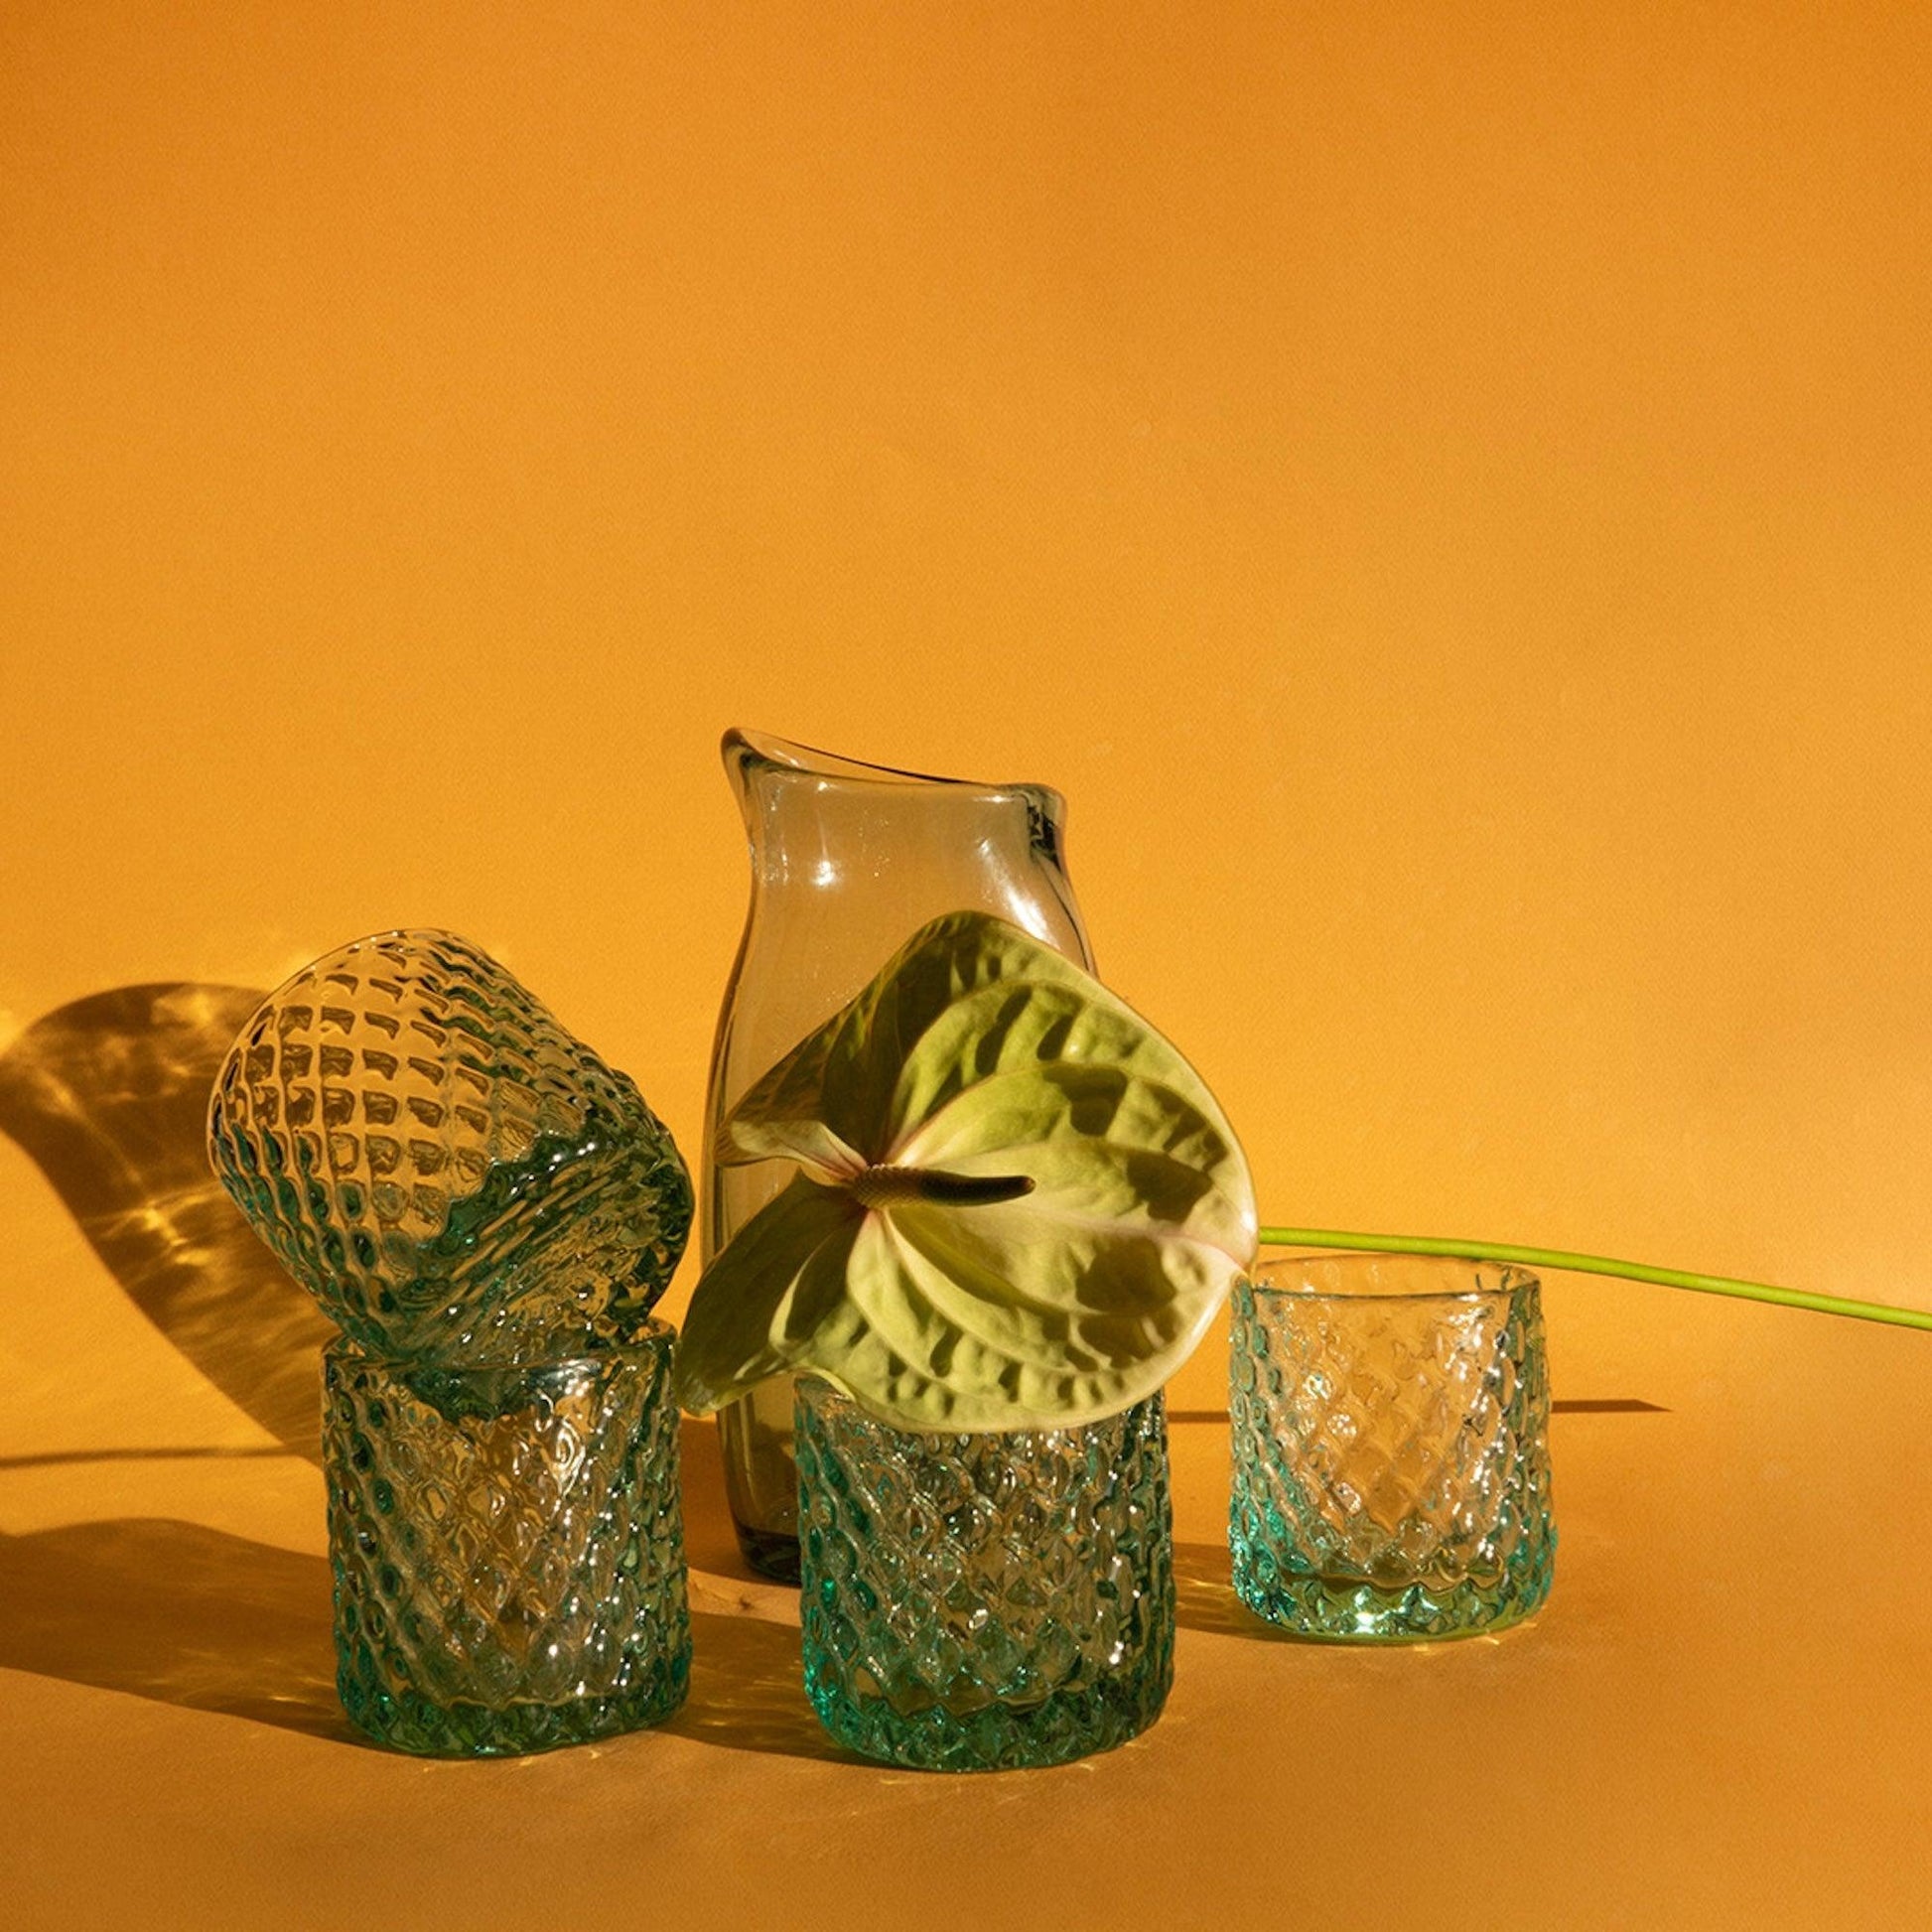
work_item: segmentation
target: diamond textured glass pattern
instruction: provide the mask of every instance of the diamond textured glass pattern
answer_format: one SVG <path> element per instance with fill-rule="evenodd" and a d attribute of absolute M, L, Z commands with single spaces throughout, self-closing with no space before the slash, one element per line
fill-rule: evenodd
<path fill-rule="evenodd" d="M 994 1434 L 904 1434 L 876 1421 L 819 1380 L 798 1384 L 797 1441 L 803 1544 L 803 1644 L 807 1692 L 835 1739 L 865 1755 L 917 1768 L 970 1770 L 1052 1764 L 1125 1742 L 1157 1719 L 1172 1681 L 1174 1607 L 1165 1407 L 1159 1396 L 1108 1420 L 1078 1427 Z"/>
<path fill-rule="evenodd" d="M 1448 1637 L 1500 1626 L 1531 1613 L 1549 1594 L 1556 1547 L 1548 1440 L 1549 1398 L 1537 1279 L 1519 1271 L 1385 1256 L 1268 1264 L 1235 1290 L 1231 1343 L 1231 1415 L 1234 1472 L 1229 1528 L 1236 1589 L 1257 1613 L 1310 1636 L 1371 1641 Z"/>
<path fill-rule="evenodd" d="M 378 1740 L 408 1751 L 443 1754 L 499 1754 L 540 1750 L 657 1722 L 679 1706 L 688 1682 L 690 1643 L 678 1485 L 677 1411 L 670 1395 L 671 1332 L 658 1322 L 639 1345 L 541 1367 L 458 1371 L 372 1361 L 340 1339 L 325 1352 L 325 1452 L 340 1693 L 350 1719 Z"/>
<path fill-rule="evenodd" d="M 394 932 L 345 945 L 300 972 L 257 1010 L 221 1068 L 209 1108 L 210 1151 L 217 1174 L 260 1235 L 346 1333 L 371 1355 L 465 1362 L 553 1359 L 628 1340 L 641 1331 L 681 1253 L 693 1212 L 689 1177 L 670 1136 L 630 1081 L 570 1035 L 507 971 L 466 940 L 441 932 Z"/>

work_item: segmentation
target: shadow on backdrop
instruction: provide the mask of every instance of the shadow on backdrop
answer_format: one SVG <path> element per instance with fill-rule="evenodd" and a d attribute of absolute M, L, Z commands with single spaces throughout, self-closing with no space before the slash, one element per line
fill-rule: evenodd
<path fill-rule="evenodd" d="M 1181 1627 L 1215 1634 L 1246 1637 L 1267 1634 L 1269 1626 L 1242 1605 L 1232 1586 L 1230 1554 L 1226 1543 L 1192 1543 L 1176 1541 L 1173 1547 L 1176 1623 Z"/>
<path fill-rule="evenodd" d="M 328 1561 L 182 1521 L 138 1518 L 72 1525 L 19 1537 L 0 1536 L 0 1667 L 269 1725 L 328 1741 L 380 1751 L 349 1725 L 337 1699 Z M 661 1727 L 673 1734 L 734 1749 L 854 1762 L 821 1729 L 801 1687 L 798 1629 L 756 1614 L 693 1608 L 694 1652 L 690 1693 L 683 1708 Z"/>
<path fill-rule="evenodd" d="M 72 1525 L 18 1537 L 0 1537 L 0 1666 L 195 1709 L 248 1719 L 339 1742 L 359 1742 L 336 1700 L 328 1562 L 186 1522 L 142 1517 Z"/>
<path fill-rule="evenodd" d="M 0 1667 L 273 1725 L 330 1741 L 379 1750 L 348 1724 L 337 1699 L 328 1560 L 183 1521 L 149 1517 L 74 1524 L 22 1536 L 0 1536 Z M 692 1573 L 694 1656 L 688 1701 L 662 1728 L 693 1740 L 738 1750 L 856 1762 L 821 1729 L 802 1689 L 795 1593 L 763 1582 Z M 719 1470 L 716 1506 L 698 1503 L 697 1520 L 723 1519 L 708 1535 L 721 1546 L 730 1536 Z"/>
<path fill-rule="evenodd" d="M 757 1576 L 743 1558 L 727 1499 L 723 1455 L 716 1422 L 686 1417 L 680 1423 L 681 1493 L 694 1641 L 690 1692 L 684 1707 L 661 1726 L 671 1733 L 733 1749 L 856 1763 L 864 1761 L 836 1745 L 820 1725 L 803 1689 L 797 1590 Z"/>
<path fill-rule="evenodd" d="M 182 982 L 116 988 L 78 1000 L 38 1020 L 0 1055 L 0 1126 L 35 1160 L 101 1260 L 137 1309 L 220 1391 L 294 1452 L 319 1461 L 318 1349 L 332 1331 L 325 1317 L 251 1231 L 212 1175 L 206 1152 L 206 1107 L 218 1063 L 264 995 L 256 990 Z"/>
<path fill-rule="evenodd" d="M 709 1611 L 694 1606 L 692 1670 L 689 1695 L 683 1707 L 660 1727 L 671 1734 L 737 1750 L 856 1764 L 867 1761 L 837 1745 L 820 1725 L 803 1687 L 798 1626 L 746 1613 Z"/>

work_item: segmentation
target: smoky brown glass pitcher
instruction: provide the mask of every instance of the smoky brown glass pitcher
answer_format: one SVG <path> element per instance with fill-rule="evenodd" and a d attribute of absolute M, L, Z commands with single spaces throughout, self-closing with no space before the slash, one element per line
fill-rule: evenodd
<path fill-rule="evenodd" d="M 1047 787 L 1029 783 L 983 784 L 870 765 L 759 734 L 734 729 L 723 741 L 723 758 L 746 822 L 752 873 L 750 911 L 717 1026 L 709 1085 L 700 1225 L 704 1264 L 786 1183 L 792 1169 L 782 1161 L 720 1169 L 712 1156 L 719 1129 L 751 1085 L 861 990 L 896 949 L 925 921 L 968 908 L 998 914 L 1091 970 L 1093 961 L 1061 854 L 1064 799 Z M 798 1481 L 792 1443 L 793 1379 L 776 1378 L 720 1413 L 728 1490 L 741 1548 L 757 1571 L 782 1581 L 798 1581 Z"/>

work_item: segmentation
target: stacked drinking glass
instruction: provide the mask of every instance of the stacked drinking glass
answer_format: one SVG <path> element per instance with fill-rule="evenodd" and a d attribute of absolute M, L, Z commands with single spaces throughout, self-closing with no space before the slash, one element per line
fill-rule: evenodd
<path fill-rule="evenodd" d="M 209 1106 L 210 1156 L 219 1178 L 261 1236 L 342 1329 L 324 1357 L 324 1434 L 339 1688 L 350 1720 L 380 1741 L 418 1753 L 490 1754 L 537 1750 L 659 1722 L 683 1701 L 690 1659 L 669 1328 L 651 1314 L 680 1257 L 692 1217 L 691 1182 L 669 1134 L 630 1080 L 570 1035 L 509 973 L 475 946 L 448 933 L 407 930 L 356 941 L 310 965 L 262 1004 L 224 1059 Z"/>

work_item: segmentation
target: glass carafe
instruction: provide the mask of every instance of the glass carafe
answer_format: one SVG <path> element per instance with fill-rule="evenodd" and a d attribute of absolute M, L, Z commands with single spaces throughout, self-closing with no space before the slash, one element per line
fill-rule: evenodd
<path fill-rule="evenodd" d="M 704 1263 L 785 1183 L 793 1170 L 778 1161 L 719 1170 L 711 1156 L 718 1129 L 745 1091 L 798 1041 L 854 997 L 920 924 L 949 910 L 978 909 L 1002 916 L 1091 969 L 1092 959 L 1060 852 L 1064 802 L 1054 790 L 1032 784 L 981 784 L 863 764 L 763 735 L 734 730 L 723 741 L 724 761 L 739 798 L 749 838 L 753 886 L 746 928 L 723 1004 L 711 1066 L 700 1227 Z M 720 1415 L 729 1494 L 741 1547 L 756 1570 L 772 1577 L 797 1581 L 797 1473 L 792 1450 L 793 1387 L 782 1377 Z"/>

